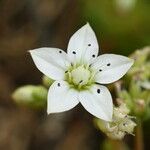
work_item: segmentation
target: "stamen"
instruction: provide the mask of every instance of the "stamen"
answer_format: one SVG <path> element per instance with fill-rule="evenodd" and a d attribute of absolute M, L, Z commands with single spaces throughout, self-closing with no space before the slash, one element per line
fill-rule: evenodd
<path fill-rule="evenodd" d="M 99 69 L 100 73 L 102 70 L 103 69 Z"/>
<path fill-rule="evenodd" d="M 82 83 L 84 81 L 82 80 L 78 83 Z"/>
<path fill-rule="evenodd" d="M 68 74 L 69 76 L 68 77 L 70 83 L 72 79 L 71 73 L 69 71 Z"/>
<path fill-rule="evenodd" d="M 92 55 L 93 58 L 95 58 L 95 55 Z"/>
<path fill-rule="evenodd" d="M 76 54 L 76 52 L 74 51 L 71 53 Z"/>
<path fill-rule="evenodd" d="M 56 84 L 60 87 L 60 83 Z"/>
<path fill-rule="evenodd" d="M 91 44 L 88 44 L 88 46 L 91 46 Z"/>
<path fill-rule="evenodd" d="M 62 53 L 62 51 L 59 51 L 59 53 Z"/>
<path fill-rule="evenodd" d="M 112 64 L 108 63 L 107 66 L 110 66 Z"/>

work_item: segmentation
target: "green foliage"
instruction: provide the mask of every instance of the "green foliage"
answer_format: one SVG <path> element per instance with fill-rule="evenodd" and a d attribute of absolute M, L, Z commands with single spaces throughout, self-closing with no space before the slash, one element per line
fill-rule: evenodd
<path fill-rule="evenodd" d="M 150 2 L 146 0 L 131 0 L 129 1 L 134 1 L 127 4 L 126 0 L 114 0 L 104 0 L 106 1 L 98 0 L 93 1 L 89 0 L 82 0 L 80 1 L 81 13 L 84 21 L 86 20 L 92 24 L 99 38 L 98 39 L 102 38 L 103 45 L 108 44 L 104 47 L 110 49 L 110 48 L 116 51 L 121 54 L 128 54 L 132 52 L 130 51 L 146 45 L 150 45 L 150 32 L 149 28 L 150 24 L 149 13 L 150 15 L 150 10 L 149 8 Z"/>

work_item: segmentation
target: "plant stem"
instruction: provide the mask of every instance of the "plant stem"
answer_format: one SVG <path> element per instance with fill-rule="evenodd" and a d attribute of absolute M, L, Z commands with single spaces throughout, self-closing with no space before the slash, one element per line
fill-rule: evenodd
<path fill-rule="evenodd" d="M 113 150 L 125 150 L 124 143 L 122 141 L 118 140 L 111 140 L 111 142 L 113 146 Z"/>
<path fill-rule="evenodd" d="M 136 148 L 133 150 L 144 150 L 144 146 L 143 137 L 143 130 L 141 121 L 139 121 L 137 127 L 136 128 L 135 139 L 134 143 L 135 142 L 134 148 Z"/>

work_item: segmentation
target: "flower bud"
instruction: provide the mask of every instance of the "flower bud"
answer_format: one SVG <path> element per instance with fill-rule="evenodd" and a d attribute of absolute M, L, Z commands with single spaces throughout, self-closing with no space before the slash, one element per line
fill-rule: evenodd
<path fill-rule="evenodd" d="M 128 76 L 131 80 L 134 79 L 138 81 L 144 82 L 148 80 L 149 77 L 150 79 L 149 69 L 150 71 L 150 64 L 149 60 L 150 54 L 150 47 L 146 47 L 140 50 L 136 50 L 131 56 L 132 59 L 135 59 L 134 65 L 129 71 L 127 75 L 128 75 Z"/>
<path fill-rule="evenodd" d="M 123 139 L 126 134 L 125 132 L 119 131 L 117 132 L 107 133 L 107 136 L 115 140 Z"/>
<path fill-rule="evenodd" d="M 20 87 L 13 92 L 12 97 L 15 102 L 20 105 L 27 106 L 33 108 L 42 108 L 46 106 L 47 93 L 47 89 L 45 87 L 41 86 L 25 85 L 27 86 L 24 86 Z"/>
<path fill-rule="evenodd" d="M 128 118 L 129 119 L 127 119 L 120 123 L 118 127 L 120 128 L 118 129 L 124 132 L 128 132 L 126 133 L 132 134 L 134 130 L 134 128 L 136 125 L 132 120 Z"/>
<path fill-rule="evenodd" d="M 118 119 L 123 118 L 129 113 L 129 110 L 124 103 L 119 106 L 121 107 L 118 107 L 114 108 L 114 113 L 113 111 L 114 118 L 120 118 Z"/>
<path fill-rule="evenodd" d="M 149 106 L 150 102 L 150 93 L 148 89 L 144 89 L 141 87 L 140 86 L 139 82 L 133 81 L 132 80 L 129 86 L 129 90 L 128 91 L 124 90 L 123 90 L 119 92 L 119 98 L 120 98 L 126 103 L 128 108 L 130 109 L 131 113 L 132 114 L 144 121 L 145 120 L 149 118 L 150 118 L 150 110 L 149 112 L 150 108 Z"/>

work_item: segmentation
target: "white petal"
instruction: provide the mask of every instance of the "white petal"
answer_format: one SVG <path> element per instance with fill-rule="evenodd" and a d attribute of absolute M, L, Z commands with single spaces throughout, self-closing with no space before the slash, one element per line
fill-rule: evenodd
<path fill-rule="evenodd" d="M 76 32 L 73 35 L 70 39 L 68 46 L 67 52 L 69 57 L 72 62 L 80 63 L 83 62 L 90 62 L 97 57 L 98 53 L 98 44 L 96 36 L 94 32 L 88 23 L 85 25 Z"/>
<path fill-rule="evenodd" d="M 57 48 L 37 48 L 39 49 L 31 50 L 30 52 L 34 62 L 37 67 L 42 73 L 51 78 L 55 80 L 59 80 L 64 78 L 64 73 L 66 69 L 69 64 L 69 62 L 67 60 L 67 56 L 65 52 Z"/>
<path fill-rule="evenodd" d="M 48 115 L 50 113 L 54 113 L 66 111 L 72 109 L 74 107 L 79 103 L 78 98 L 78 92 L 75 90 L 70 88 L 67 82 L 63 81 L 55 81 L 51 86 L 48 93 L 48 98 L 47 111 Z"/>
<path fill-rule="evenodd" d="M 114 82 L 118 80 L 123 76 L 126 74 L 126 73 L 130 68 L 133 64 L 134 62 L 133 60 L 127 57 L 119 55 L 111 54 L 103 54 L 105 55 L 100 55 L 90 67 L 97 71 L 97 74 L 95 76 L 95 81 L 102 84 L 106 84 Z"/>
<path fill-rule="evenodd" d="M 99 118 L 107 121 L 111 121 L 112 118 L 113 108 L 112 98 L 110 93 L 106 87 L 101 85 L 93 85 L 91 89 L 90 90 L 82 91 L 81 91 L 79 95 L 79 100 L 86 110 L 93 115 Z"/>

